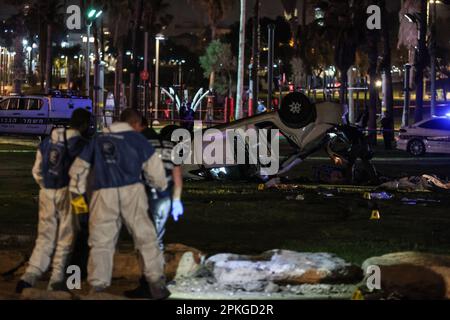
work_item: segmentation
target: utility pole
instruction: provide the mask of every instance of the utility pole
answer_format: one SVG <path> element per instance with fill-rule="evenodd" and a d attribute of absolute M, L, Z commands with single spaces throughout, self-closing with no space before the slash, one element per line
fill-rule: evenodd
<path fill-rule="evenodd" d="M 90 94 L 90 34 L 92 23 L 88 23 L 87 26 L 87 42 L 86 49 L 85 66 L 85 70 L 86 84 L 85 86 L 86 92 L 85 94 L 88 98 Z"/>
<path fill-rule="evenodd" d="M 245 41 L 246 7 L 246 0 L 240 0 L 240 20 L 239 43 L 239 54 L 238 71 L 237 90 L 236 107 L 235 116 L 236 120 L 243 118 L 243 100 L 244 88 L 245 66 Z"/>
<path fill-rule="evenodd" d="M 148 74 L 148 63 L 149 37 L 149 33 L 147 30 L 144 34 L 144 68 L 143 68 L 145 73 Z M 147 111 L 148 107 L 147 100 L 147 90 L 148 80 L 143 80 L 143 93 L 144 99 L 143 97 L 144 103 L 143 107 L 144 109 L 144 116 L 147 117 Z"/>
<path fill-rule="evenodd" d="M 409 64 L 405 64 L 404 69 L 404 103 L 403 110 L 402 123 L 402 127 L 406 127 L 409 126 L 410 101 L 410 81 L 411 65 Z"/>
<path fill-rule="evenodd" d="M 251 105 L 253 109 L 257 108 L 258 103 L 259 89 L 258 72 L 259 74 L 260 58 L 259 52 L 260 47 L 260 43 L 259 39 L 260 33 L 260 25 L 259 21 L 260 15 L 260 7 L 261 3 L 260 0 L 256 0 L 254 9 L 253 28 L 252 38 L 253 38 L 252 48 L 252 52 L 251 85 L 252 101 Z M 253 115 L 254 110 L 250 110 Z"/>

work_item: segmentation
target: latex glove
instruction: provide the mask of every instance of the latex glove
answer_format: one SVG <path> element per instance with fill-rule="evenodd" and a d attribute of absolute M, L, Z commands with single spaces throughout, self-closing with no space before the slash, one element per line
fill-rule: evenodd
<path fill-rule="evenodd" d="M 172 209 L 171 214 L 174 220 L 175 221 L 177 222 L 184 212 L 183 204 L 182 204 L 181 200 L 174 200 L 172 204 Z"/>

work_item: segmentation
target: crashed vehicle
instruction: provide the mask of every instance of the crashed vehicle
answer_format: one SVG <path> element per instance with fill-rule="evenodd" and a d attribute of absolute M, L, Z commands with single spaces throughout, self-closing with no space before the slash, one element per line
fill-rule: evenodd
<path fill-rule="evenodd" d="M 217 126 L 207 129 L 200 129 L 192 133 L 191 140 L 177 141 L 191 144 L 189 157 L 201 159 L 208 143 L 195 143 L 195 136 L 209 130 L 214 132 L 214 142 L 218 139 L 226 139 L 230 130 L 237 132 L 235 143 L 237 147 L 232 150 L 236 150 L 240 147 L 245 149 L 247 161 L 260 147 L 270 150 L 270 139 L 266 139 L 267 146 L 261 146 L 261 140 L 256 143 L 251 143 L 246 135 L 247 130 L 254 129 L 258 131 L 265 129 L 270 133 L 275 128 L 284 137 L 292 148 L 292 152 L 288 155 L 283 156 L 276 174 L 264 174 L 264 164 L 259 162 L 242 164 L 231 164 L 228 158 L 220 163 L 207 164 L 203 163 L 199 164 L 192 160 L 190 164 L 183 163 L 184 178 L 199 179 L 228 180 L 252 180 L 267 181 L 282 176 L 301 163 L 309 156 L 321 149 L 325 149 L 334 163 L 338 165 L 353 167 L 357 157 L 361 158 L 371 168 L 370 161 L 372 154 L 368 145 L 364 139 L 354 138 L 354 132 L 359 132 L 357 128 L 345 124 L 343 108 L 340 104 L 329 102 L 314 104 L 302 93 L 295 92 L 288 95 L 283 99 L 281 107 L 278 111 L 265 113 L 246 118 L 227 124 Z M 230 156 L 236 160 L 237 156 L 235 152 Z M 226 150 L 223 151 L 226 156 L 230 157 Z"/>

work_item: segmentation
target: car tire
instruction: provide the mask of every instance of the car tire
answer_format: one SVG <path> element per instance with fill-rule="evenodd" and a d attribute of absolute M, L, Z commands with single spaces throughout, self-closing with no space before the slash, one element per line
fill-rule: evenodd
<path fill-rule="evenodd" d="M 303 94 L 298 92 L 294 92 L 289 94 L 283 99 L 280 110 L 278 112 L 280 118 L 283 123 L 287 126 L 291 128 L 298 129 L 305 127 L 316 120 L 316 109 L 314 104 Z"/>
<path fill-rule="evenodd" d="M 423 156 L 426 152 L 425 144 L 421 140 L 417 139 L 414 139 L 408 143 L 408 145 L 407 149 L 410 154 L 414 156 Z"/>

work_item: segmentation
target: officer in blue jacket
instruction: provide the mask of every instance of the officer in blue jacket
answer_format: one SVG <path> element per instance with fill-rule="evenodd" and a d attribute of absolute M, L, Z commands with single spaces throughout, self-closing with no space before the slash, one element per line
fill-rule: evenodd
<path fill-rule="evenodd" d="M 113 267 L 113 260 L 115 248 L 123 222 L 133 237 L 135 246 L 139 253 L 144 275 L 148 285 L 147 297 L 151 299 L 166 299 L 170 294 L 166 287 L 163 269 L 164 262 L 162 254 L 158 246 L 155 228 L 148 215 L 148 201 L 142 177 L 151 185 L 159 191 L 167 189 L 167 182 L 162 161 L 154 149 L 142 135 L 136 132 L 139 128 L 141 123 L 141 115 L 135 109 L 126 109 L 121 115 L 120 120 L 93 139 L 89 145 L 75 161 L 70 171 L 71 180 L 70 187 L 71 192 L 80 196 L 85 194 L 88 174 L 92 169 L 93 181 L 93 192 L 89 207 L 90 214 L 89 225 L 89 245 L 91 249 L 88 264 L 88 281 L 92 288 L 91 293 L 101 292 L 110 286 Z"/>
<path fill-rule="evenodd" d="M 74 160 L 81 152 L 88 141 L 85 137 L 90 128 L 91 113 L 83 109 L 78 109 L 73 112 L 70 123 L 70 129 L 58 128 L 53 130 L 50 136 L 41 143 L 37 152 L 35 163 L 32 172 L 34 178 L 41 189 L 39 195 L 39 213 L 38 234 L 35 246 L 25 273 L 17 285 L 16 292 L 21 293 L 25 288 L 33 287 L 36 283 L 47 270 L 52 262 L 52 272 L 48 287 L 49 290 L 58 290 L 65 289 L 65 268 L 73 245 L 75 229 L 75 223 L 74 216 L 71 212 L 69 185 L 69 170 Z"/>

